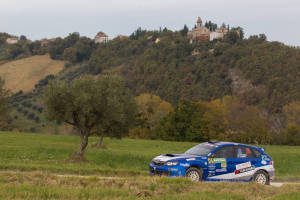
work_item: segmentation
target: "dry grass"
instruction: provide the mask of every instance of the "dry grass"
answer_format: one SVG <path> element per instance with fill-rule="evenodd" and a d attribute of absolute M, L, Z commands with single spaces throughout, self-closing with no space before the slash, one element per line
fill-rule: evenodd
<path fill-rule="evenodd" d="M 0 174 L 0 198 L 13 199 L 181 199 L 247 199 L 298 199 L 300 196 L 300 185 L 285 185 L 280 188 L 276 188 L 271 186 L 265 186 L 253 183 L 224 183 L 226 182 L 213 183 L 201 182 L 203 183 L 192 182 L 186 179 L 180 178 L 176 178 L 138 177 L 114 179 L 108 179 L 97 177 L 90 177 L 86 178 L 80 177 L 65 177 L 43 172 L 2 172 Z"/>
<path fill-rule="evenodd" d="M 52 60 L 48 55 L 42 55 L 40 56 L 34 56 L 27 58 L 9 62 L 0 65 L 0 77 L 5 79 L 6 83 L 5 82 L 5 87 L 10 90 L 14 92 L 18 92 L 20 90 L 27 92 L 33 89 L 35 84 L 40 80 L 50 74 L 56 74 L 62 70 L 64 66 L 64 62 Z"/>

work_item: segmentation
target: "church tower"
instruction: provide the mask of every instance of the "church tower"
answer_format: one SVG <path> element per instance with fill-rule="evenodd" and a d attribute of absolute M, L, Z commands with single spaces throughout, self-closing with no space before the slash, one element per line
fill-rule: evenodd
<path fill-rule="evenodd" d="M 197 27 L 201 27 L 202 25 L 202 21 L 200 17 L 198 17 L 197 23 Z"/>

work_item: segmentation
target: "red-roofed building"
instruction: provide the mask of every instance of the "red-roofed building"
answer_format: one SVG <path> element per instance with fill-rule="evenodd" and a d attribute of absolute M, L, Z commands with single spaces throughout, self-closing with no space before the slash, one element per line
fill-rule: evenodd
<path fill-rule="evenodd" d="M 94 43 L 107 43 L 108 41 L 108 37 L 105 33 L 101 32 L 99 32 L 95 37 L 94 41 L 96 42 Z"/>

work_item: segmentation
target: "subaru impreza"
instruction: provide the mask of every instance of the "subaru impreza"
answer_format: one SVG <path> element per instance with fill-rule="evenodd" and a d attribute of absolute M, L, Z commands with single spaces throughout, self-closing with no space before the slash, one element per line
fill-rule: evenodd
<path fill-rule="evenodd" d="M 166 154 L 155 157 L 151 162 L 149 166 L 149 175 L 155 175 L 173 177 L 187 177 L 194 181 L 236 181 L 247 182 L 254 181 L 266 185 L 270 184 L 270 182 L 274 180 L 275 174 L 274 163 L 271 157 L 265 153 L 266 149 L 261 147 L 257 147 L 238 143 L 226 142 L 211 141 L 209 142 L 202 143 L 191 148 L 184 153 L 176 154 Z"/>

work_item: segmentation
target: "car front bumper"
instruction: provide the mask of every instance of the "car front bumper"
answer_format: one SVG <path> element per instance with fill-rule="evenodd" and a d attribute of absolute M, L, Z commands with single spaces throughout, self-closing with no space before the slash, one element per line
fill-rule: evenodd
<path fill-rule="evenodd" d="M 149 166 L 149 175 L 163 176 L 174 177 L 178 177 L 182 176 L 183 177 L 185 173 L 185 168 L 182 167 L 178 165 L 176 166 L 158 166 L 151 163 Z"/>

